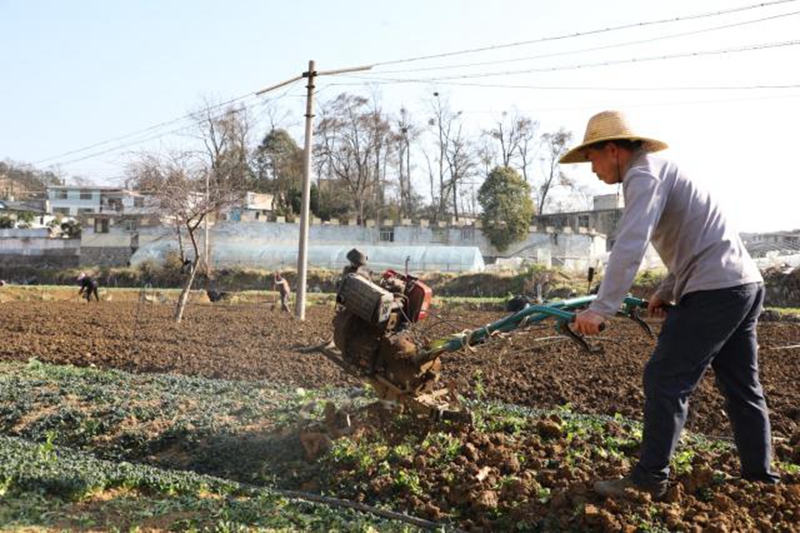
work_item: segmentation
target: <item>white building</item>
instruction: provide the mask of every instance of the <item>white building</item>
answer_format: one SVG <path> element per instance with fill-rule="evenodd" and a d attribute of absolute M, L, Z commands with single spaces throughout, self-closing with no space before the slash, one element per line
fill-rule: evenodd
<path fill-rule="evenodd" d="M 103 196 L 107 198 L 122 194 L 122 189 L 109 187 L 91 186 L 86 187 L 80 186 L 52 186 L 47 189 L 48 198 L 52 214 L 73 217 L 77 217 L 101 212 L 103 203 Z M 106 200 L 106 207 L 108 210 L 108 204 Z"/>
<path fill-rule="evenodd" d="M 273 209 L 274 195 L 266 193 L 244 192 L 239 202 L 230 207 L 225 209 L 221 214 L 221 219 L 239 222 L 250 221 L 265 221 L 269 220 L 273 213 Z"/>

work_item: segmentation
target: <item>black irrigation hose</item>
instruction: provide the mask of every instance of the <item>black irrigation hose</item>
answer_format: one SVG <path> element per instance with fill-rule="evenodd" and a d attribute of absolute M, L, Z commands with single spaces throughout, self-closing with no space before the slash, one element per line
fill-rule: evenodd
<path fill-rule="evenodd" d="M 430 530 L 441 530 L 443 529 L 460 533 L 460 529 L 398 512 L 378 508 L 358 502 L 304 492 L 291 490 L 270 488 L 269 490 L 281 495 L 291 498 L 347 508 L 393 520 L 401 521 L 422 528 Z"/>

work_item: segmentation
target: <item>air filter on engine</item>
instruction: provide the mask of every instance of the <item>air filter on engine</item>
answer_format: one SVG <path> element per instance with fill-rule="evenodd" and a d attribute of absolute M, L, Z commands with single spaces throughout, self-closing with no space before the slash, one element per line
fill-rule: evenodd
<path fill-rule="evenodd" d="M 359 275 L 355 274 L 348 274 L 344 279 L 337 295 L 337 302 L 342 305 L 350 312 L 371 324 L 377 325 L 383 323 L 388 319 L 395 304 L 393 294 Z"/>

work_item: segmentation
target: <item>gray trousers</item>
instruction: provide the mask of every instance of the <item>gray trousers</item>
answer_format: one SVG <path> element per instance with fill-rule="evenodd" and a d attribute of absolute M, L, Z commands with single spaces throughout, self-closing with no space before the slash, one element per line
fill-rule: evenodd
<path fill-rule="evenodd" d="M 771 469 L 771 432 L 766 403 L 758 374 L 756 326 L 762 307 L 764 288 L 760 282 L 730 288 L 690 293 L 682 297 L 678 305 L 669 311 L 654 351 L 644 370 L 645 403 L 643 440 L 640 460 L 631 474 L 633 481 L 640 486 L 665 486 L 669 475 L 669 464 L 687 417 L 689 399 L 709 365 L 714 369 L 718 386 L 726 398 L 726 408 L 733 430 L 744 478 L 775 483 L 779 478 Z"/>

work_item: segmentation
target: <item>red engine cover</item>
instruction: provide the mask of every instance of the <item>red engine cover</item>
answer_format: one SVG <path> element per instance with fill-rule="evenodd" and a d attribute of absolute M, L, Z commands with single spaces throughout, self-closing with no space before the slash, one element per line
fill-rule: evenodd
<path fill-rule="evenodd" d="M 405 289 L 404 294 L 406 297 L 403 311 L 410 322 L 418 322 L 427 318 L 432 296 L 432 292 L 431 288 L 417 278 L 409 275 L 401 274 L 391 269 L 384 271 L 382 278 L 387 279 L 397 278 L 405 282 Z"/>
<path fill-rule="evenodd" d="M 414 278 L 408 282 L 406 291 L 407 301 L 407 307 L 406 312 L 412 322 L 418 322 L 428 317 L 428 311 L 432 297 L 432 289 L 419 280 Z"/>

